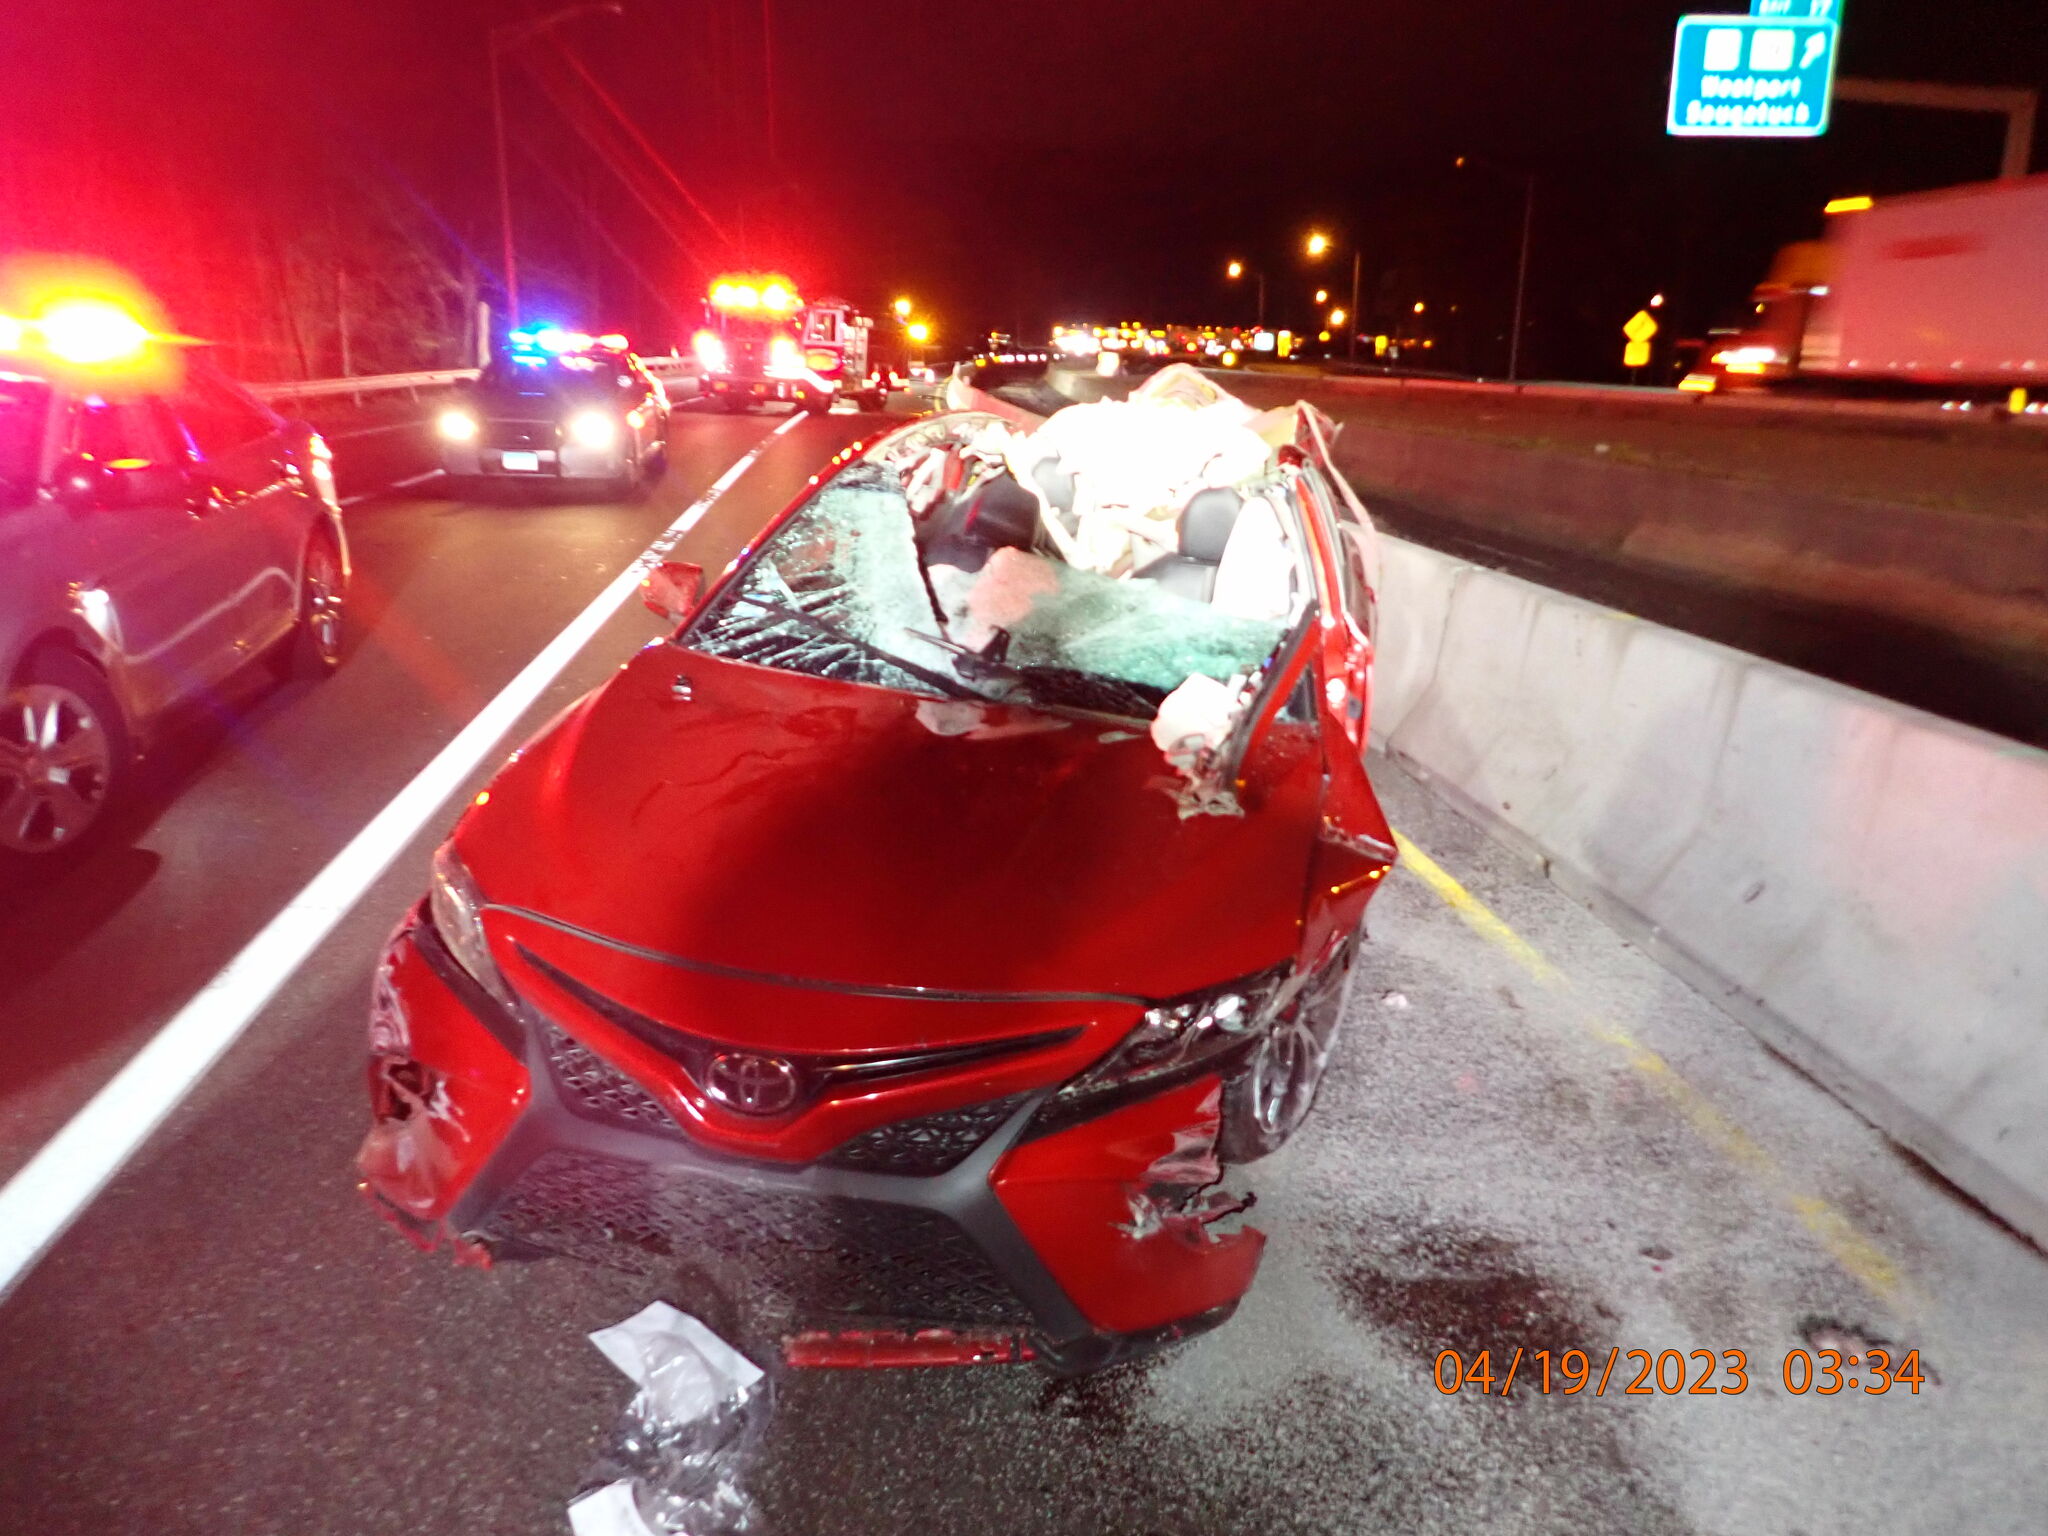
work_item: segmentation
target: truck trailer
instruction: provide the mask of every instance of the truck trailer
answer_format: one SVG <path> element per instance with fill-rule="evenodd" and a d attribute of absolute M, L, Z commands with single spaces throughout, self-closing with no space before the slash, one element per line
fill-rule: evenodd
<path fill-rule="evenodd" d="M 2048 174 L 1888 198 L 1844 198 L 1830 204 L 1825 238 L 1787 246 L 1752 297 L 1752 311 L 1736 335 L 1722 339 L 1680 387 L 1699 389 L 1803 385 L 1915 394 L 1984 395 L 2048 391 Z"/>

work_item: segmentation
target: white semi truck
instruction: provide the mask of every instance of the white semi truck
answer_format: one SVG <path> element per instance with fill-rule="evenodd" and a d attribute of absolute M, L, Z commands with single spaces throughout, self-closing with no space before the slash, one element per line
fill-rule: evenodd
<path fill-rule="evenodd" d="M 1718 337 L 1682 387 L 1705 389 L 1808 382 L 1922 393 L 1987 396 L 2023 389 L 2036 398 L 2048 392 L 2048 174 L 1881 199 L 1851 198 L 1831 202 L 1825 238 L 1786 247 L 1753 297 L 1753 311 L 1736 335 Z"/>

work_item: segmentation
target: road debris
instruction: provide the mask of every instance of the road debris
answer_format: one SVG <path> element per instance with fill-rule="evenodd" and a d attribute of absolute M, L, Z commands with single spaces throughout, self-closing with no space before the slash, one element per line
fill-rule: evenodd
<path fill-rule="evenodd" d="M 574 1536 L 728 1536 L 758 1529 L 754 1499 L 741 1485 L 741 1477 L 756 1452 L 768 1418 L 770 1398 L 763 1371 L 698 1320 L 658 1300 L 627 1320 L 589 1335 L 593 1344 L 641 1389 L 621 1417 L 583 1492 L 568 1508 Z"/>

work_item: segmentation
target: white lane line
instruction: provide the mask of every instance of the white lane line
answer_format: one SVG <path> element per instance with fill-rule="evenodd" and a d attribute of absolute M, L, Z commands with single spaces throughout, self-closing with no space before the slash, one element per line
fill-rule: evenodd
<path fill-rule="evenodd" d="M 375 492 L 361 493 L 340 500 L 338 505 L 346 508 L 394 491 L 409 488 L 443 475 L 444 471 L 438 467 L 391 483 Z"/>
<path fill-rule="evenodd" d="M 216 975 L 0 1190 L 0 1301 L 8 1295 L 252 1022 L 300 966 L 557 676 L 634 591 L 645 572 L 700 520 L 712 503 L 783 435 L 805 419 L 800 413 L 783 422 L 731 466 L 556 637 Z"/>

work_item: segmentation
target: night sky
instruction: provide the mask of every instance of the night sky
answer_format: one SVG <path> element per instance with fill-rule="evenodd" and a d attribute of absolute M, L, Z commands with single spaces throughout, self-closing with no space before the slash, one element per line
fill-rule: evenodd
<path fill-rule="evenodd" d="M 624 0 L 625 14 L 580 16 L 506 58 L 521 259 L 532 310 L 665 343 L 691 326 L 706 275 L 725 265 L 768 264 L 872 306 L 911 292 L 959 339 L 991 326 L 1037 334 L 1055 318 L 1250 319 L 1251 294 L 1221 280 L 1232 255 L 1267 269 L 1274 321 L 1304 323 L 1315 283 L 1348 291 L 1349 240 L 1362 246 L 1369 318 L 1430 304 L 1446 364 L 1497 370 L 1513 276 L 1520 192 L 1502 175 L 1452 169 L 1462 153 L 1539 177 L 1530 346 L 1537 371 L 1596 377 L 1613 364 L 1615 326 L 1653 291 L 1668 291 L 1677 325 L 1695 329 L 1742 297 L 1779 243 L 1813 233 L 1827 196 L 1939 186 L 1993 174 L 2003 127 L 1996 119 L 1843 105 L 1820 142 L 1744 144 L 1668 140 L 1661 131 L 1672 29 L 1684 3 L 1265 3 L 862 4 L 828 0 Z M 253 325 L 235 307 L 274 302 L 311 313 L 346 265 L 359 309 L 415 268 L 488 291 L 499 271 L 483 40 L 489 24 L 556 8 L 477 0 L 66 0 L 10 7 L 0 64 L 13 84 L 0 108 L 0 244 L 101 253 L 141 271 L 193 328 Z M 2048 87 L 2048 5 L 2034 0 L 1847 0 L 1843 74 Z M 1329 228 L 1342 247 L 1321 279 L 1297 254 L 1310 226 Z M 312 372 L 332 340 L 308 322 L 293 343 Z M 286 345 L 250 330 L 250 349 Z"/>

